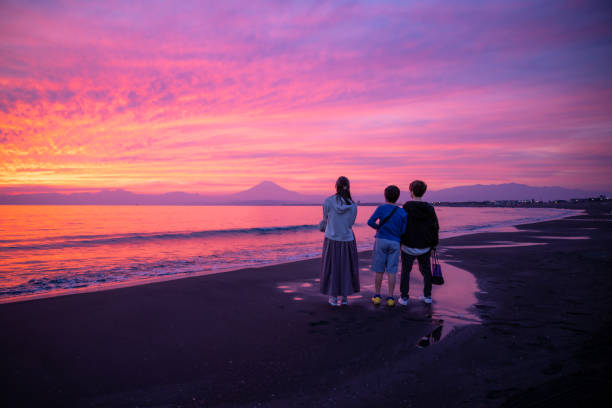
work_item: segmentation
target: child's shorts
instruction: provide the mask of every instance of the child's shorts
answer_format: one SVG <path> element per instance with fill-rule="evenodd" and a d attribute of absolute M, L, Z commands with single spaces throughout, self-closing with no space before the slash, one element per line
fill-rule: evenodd
<path fill-rule="evenodd" d="M 385 239 L 376 238 L 375 240 L 373 252 L 372 269 L 374 272 L 381 273 L 386 272 L 392 274 L 397 273 L 400 253 L 400 243 L 398 242 Z"/>

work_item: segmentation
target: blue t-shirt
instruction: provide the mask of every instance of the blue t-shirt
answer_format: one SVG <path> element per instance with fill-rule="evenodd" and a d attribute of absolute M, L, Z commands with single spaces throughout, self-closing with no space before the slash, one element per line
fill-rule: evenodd
<path fill-rule="evenodd" d="M 394 241 L 401 242 L 401 236 L 405 233 L 407 222 L 407 215 L 403 209 L 392 204 L 385 204 L 378 207 L 368 221 L 368 225 L 377 230 L 375 237 Z M 392 212 L 395 207 L 397 209 L 391 218 L 379 229 L 378 227 L 379 223 L 387 217 Z"/>

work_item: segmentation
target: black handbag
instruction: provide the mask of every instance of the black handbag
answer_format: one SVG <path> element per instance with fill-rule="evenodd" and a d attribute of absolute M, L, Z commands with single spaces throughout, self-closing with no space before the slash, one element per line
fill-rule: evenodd
<path fill-rule="evenodd" d="M 438 257 L 437 252 L 434 248 L 432 251 L 432 284 L 439 285 L 443 285 L 444 283 L 444 279 L 442 273 L 441 266 Z"/>

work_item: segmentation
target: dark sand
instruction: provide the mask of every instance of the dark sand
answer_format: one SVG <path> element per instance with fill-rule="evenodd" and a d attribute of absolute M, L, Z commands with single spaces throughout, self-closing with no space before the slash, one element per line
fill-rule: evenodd
<path fill-rule="evenodd" d="M 440 341 L 425 348 L 416 348 L 419 339 L 436 328 L 436 303 L 431 308 L 412 299 L 408 308 L 375 308 L 362 298 L 346 308 L 331 309 L 323 296 L 294 301 L 293 294 L 277 289 L 277 283 L 317 278 L 320 259 L 111 290 L 0 305 L 1 406 L 176 406 L 303 407 L 332 406 L 540 407 L 580 406 L 594 400 L 610 382 L 612 311 L 612 216 L 590 215 L 521 226 L 518 232 L 476 234 L 442 240 L 443 260 L 475 274 L 481 291 L 472 310 L 483 322 L 458 327 Z M 486 248 L 456 248 L 486 245 L 497 242 L 542 243 L 546 245 Z M 369 253 L 362 253 L 362 267 L 367 266 Z M 585 239 L 558 239 L 554 237 L 589 237 Z M 452 285 L 452 276 L 446 276 L 447 285 Z"/>

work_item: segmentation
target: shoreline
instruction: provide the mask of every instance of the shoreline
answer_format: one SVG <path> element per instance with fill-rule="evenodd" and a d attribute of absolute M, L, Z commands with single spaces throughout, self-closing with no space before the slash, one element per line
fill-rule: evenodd
<path fill-rule="evenodd" d="M 607 278 L 612 265 L 610 215 L 587 215 L 521 226 L 516 233 L 488 232 L 445 239 L 440 247 L 449 247 L 440 259 L 475 275 L 479 289 L 473 309 L 482 323 L 463 326 L 453 331 L 440 342 L 423 349 L 415 347 L 422 337 L 436 330 L 436 287 L 431 308 L 413 299 L 408 308 L 375 308 L 365 299 L 355 301 L 347 308 L 330 309 L 323 295 L 296 302 L 276 287 L 283 282 L 312 279 L 318 273 L 318 259 L 114 290 L 0 305 L 0 325 L 10 328 L 9 335 L 0 338 L 0 344 L 7 357 L 1 379 L 10 393 L 2 395 L 15 407 L 31 404 L 75 406 L 199 406 L 206 407 L 367 406 L 386 403 L 405 406 L 523 407 L 544 405 L 553 398 L 557 407 L 594 402 L 610 379 L 611 298 L 612 283 Z M 498 242 L 542 243 L 546 245 L 498 246 Z M 452 289 L 453 275 L 445 275 L 446 285 Z M 567 239 L 586 235 L 590 239 Z"/>
<path fill-rule="evenodd" d="M 254 269 L 265 268 L 270 266 L 290 264 L 307 260 L 319 259 L 320 256 L 306 257 L 295 260 L 264 264 L 254 267 L 238 267 L 220 271 L 210 271 L 152 277 L 135 280 L 128 280 L 109 283 L 98 286 L 91 286 L 68 289 L 63 289 L 56 292 L 51 291 L 42 293 L 35 293 L 27 295 L 22 295 L 10 297 L 0 297 L 0 305 L 5 304 L 23 302 L 27 301 L 88 293 L 105 291 L 137 286 L 152 284 L 180 279 L 220 274 L 237 271 L 245 269 Z M 544 222 L 568 218 L 583 214 L 587 210 L 572 209 L 568 209 L 573 212 L 571 214 L 563 213 L 549 218 L 527 221 L 523 223 L 511 224 L 501 226 L 489 227 L 484 227 L 479 229 L 450 234 L 440 239 L 447 239 L 458 237 L 490 232 L 514 232 L 518 226 L 535 222 Z M 358 253 L 368 253 L 371 249 L 362 249 Z"/>

